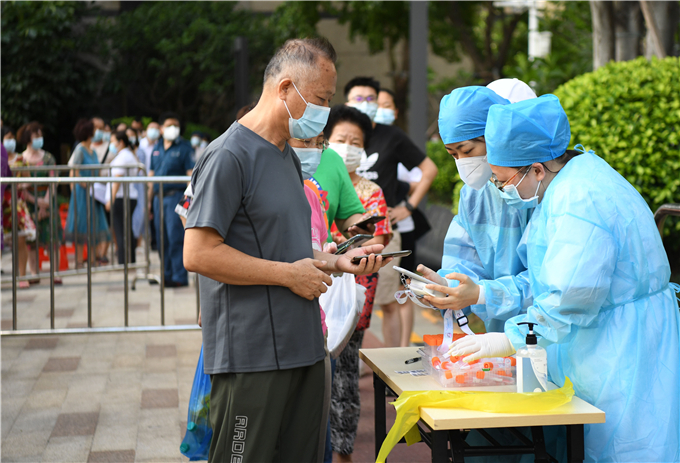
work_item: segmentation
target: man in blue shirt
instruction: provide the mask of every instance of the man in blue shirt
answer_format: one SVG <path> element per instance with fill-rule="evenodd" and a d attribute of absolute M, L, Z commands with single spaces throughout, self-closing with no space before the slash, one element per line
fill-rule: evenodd
<path fill-rule="evenodd" d="M 157 242 L 160 247 L 160 233 L 163 232 L 163 240 L 165 285 L 172 287 L 188 286 L 188 275 L 183 263 L 184 228 L 179 217 L 174 211 L 186 188 L 186 183 L 164 183 L 164 198 L 161 206 L 159 192 L 160 186 L 157 182 L 149 185 L 149 198 L 153 205 L 152 213 L 157 235 Z M 152 150 L 151 157 L 149 176 L 191 176 L 194 167 L 193 150 L 189 142 L 180 137 L 180 124 L 179 117 L 173 113 L 165 113 L 160 116 L 159 120 L 161 136 Z M 160 222 L 160 207 L 163 207 L 163 227 Z"/>

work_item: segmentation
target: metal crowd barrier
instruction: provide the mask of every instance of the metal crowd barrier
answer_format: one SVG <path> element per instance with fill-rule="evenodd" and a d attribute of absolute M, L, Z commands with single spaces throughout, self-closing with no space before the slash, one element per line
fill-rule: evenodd
<path fill-rule="evenodd" d="M 115 168 L 124 168 L 129 175 L 130 169 L 137 169 L 146 175 L 146 168 L 144 164 L 138 163 L 118 166 L 102 165 L 47 166 L 38 166 L 16 167 L 11 168 L 13 173 L 29 172 L 68 172 L 72 170 L 94 170 L 103 171 Z M 137 279 L 144 279 L 160 283 L 160 277 L 149 272 L 150 262 L 148 245 L 149 241 L 149 224 L 145 217 L 145 262 L 133 264 L 129 268 L 146 268 L 145 275 L 133 278 L 132 287 L 134 291 Z M 103 273 L 122 269 L 123 267 L 115 264 L 114 246 L 110 246 L 111 256 L 110 264 L 93 270 L 94 273 Z M 56 272 L 56 277 L 61 277 L 85 274 L 86 269 L 61 271 Z M 38 185 L 47 182 L 20 182 L 24 183 L 33 183 L 33 195 L 36 199 L 38 195 Z M 110 175 L 110 171 L 108 175 L 101 175 L 102 180 L 96 183 L 107 183 L 111 193 L 112 184 L 111 180 L 106 180 Z M 110 230 L 113 235 L 113 209 L 110 210 L 109 215 Z M 18 281 L 26 281 L 34 279 L 36 275 L 28 276 L 18 277 Z M 36 269 L 40 270 L 40 256 L 36 251 Z M 36 236 L 35 246 L 37 251 L 40 247 L 39 236 Z M 59 212 L 56 208 L 50 207 L 50 214 Z M 79 242 L 76 235 L 73 243 L 76 248 Z M 77 208 L 74 212 L 74 221 L 77 222 Z M 10 282 L 10 278 L 3 278 L 2 283 Z M 37 211 L 33 221 L 38 225 Z M 79 183 L 72 179 L 69 184 Z M 144 188 L 145 202 L 147 193 Z M 68 177 L 74 179 L 77 177 Z"/>
<path fill-rule="evenodd" d="M 654 218 L 660 233 L 663 238 L 663 230 L 666 217 L 670 215 L 675 216 L 680 216 L 680 204 L 664 204 L 658 208 L 654 215 Z"/>
<path fill-rule="evenodd" d="M 149 214 L 145 212 L 145 262 L 138 264 L 130 264 L 131 244 L 129 198 L 130 184 L 144 183 L 144 208 L 148 203 L 148 192 L 146 186 L 149 182 L 160 184 L 158 197 L 162 206 L 164 198 L 164 183 L 188 183 L 191 177 L 186 176 L 158 177 L 136 176 L 131 177 L 94 177 L 22 177 L 0 178 L 0 182 L 7 184 L 11 189 L 12 229 L 12 330 L 0 330 L 0 335 L 77 334 L 104 332 L 165 331 L 190 330 L 197 329 L 197 325 L 165 325 L 164 233 L 164 207 L 159 207 L 159 219 L 161 230 L 157 232 L 160 238 L 159 249 L 161 270 L 159 277 L 150 273 L 150 245 Z M 17 200 L 18 188 L 33 184 L 36 198 L 38 184 L 48 184 L 50 207 L 50 240 L 49 244 L 50 280 L 50 329 L 17 330 L 17 283 L 21 280 L 30 280 L 36 276 L 18 277 Z M 57 266 L 58 244 L 55 238 L 54 215 L 59 213 L 56 204 L 56 185 L 72 184 L 86 184 L 87 258 L 88 263 L 85 270 L 54 271 Z M 119 183 L 123 184 L 124 222 L 124 242 L 126 257 L 122 265 L 118 264 L 92 269 L 96 246 L 92 228 L 92 206 L 94 199 L 94 183 L 111 183 Z M 124 271 L 124 327 L 92 327 L 92 273 L 115 271 Z M 75 328 L 55 329 L 55 277 L 78 275 L 87 273 L 87 328 Z M 129 280 L 128 270 L 132 268 L 145 268 L 145 275 L 135 275 L 132 282 L 133 291 L 138 279 L 154 280 L 159 283 L 160 295 L 160 325 L 148 326 L 129 326 Z M 89 170 L 108 170 L 112 168 L 145 169 L 143 164 L 138 165 L 112 166 L 83 165 L 70 166 L 24 167 L 13 169 L 14 172 Z M 74 211 L 74 244 L 77 260 L 77 222 L 77 206 Z M 200 309 L 200 299 L 198 291 L 198 277 L 195 281 L 196 298 L 197 302 L 196 313 L 197 319 Z M 36 238 L 36 252 L 39 243 Z"/>

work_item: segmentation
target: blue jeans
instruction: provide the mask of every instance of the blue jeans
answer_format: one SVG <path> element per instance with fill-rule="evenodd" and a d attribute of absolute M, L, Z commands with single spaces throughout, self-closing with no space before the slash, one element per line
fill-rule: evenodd
<path fill-rule="evenodd" d="M 331 436 L 330 417 L 327 425 L 326 442 L 324 456 L 324 463 L 332 463 L 332 451 Z M 336 360 L 331 358 L 331 379 L 333 379 L 336 365 Z"/>
<path fill-rule="evenodd" d="M 163 203 L 164 224 L 162 228 L 160 221 L 160 200 L 159 196 L 155 196 L 153 202 L 154 223 L 156 230 L 158 247 L 160 252 L 160 232 L 163 231 L 164 248 L 164 272 L 166 285 L 170 282 L 177 284 L 188 285 L 188 274 L 183 264 L 183 254 L 184 228 L 178 215 L 175 211 L 175 207 L 179 202 L 183 196 L 183 192 L 179 190 L 175 190 L 165 193 Z"/>

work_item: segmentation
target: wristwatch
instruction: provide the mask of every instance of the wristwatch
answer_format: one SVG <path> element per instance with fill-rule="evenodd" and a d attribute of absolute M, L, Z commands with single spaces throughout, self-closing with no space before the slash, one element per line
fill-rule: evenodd
<path fill-rule="evenodd" d="M 404 205 L 408 211 L 412 213 L 416 208 L 417 207 L 415 207 L 407 201 L 406 202 L 405 200 Z"/>

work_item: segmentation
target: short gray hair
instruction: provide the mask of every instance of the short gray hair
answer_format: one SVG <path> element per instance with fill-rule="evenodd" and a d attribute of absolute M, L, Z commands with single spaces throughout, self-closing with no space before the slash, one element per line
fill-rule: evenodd
<path fill-rule="evenodd" d="M 292 39 L 285 42 L 276 52 L 268 64 L 265 70 L 264 77 L 265 84 L 270 81 L 280 76 L 283 72 L 287 72 L 294 81 L 298 82 L 305 81 L 309 78 L 311 73 L 318 71 L 317 62 L 319 57 L 325 58 L 335 64 L 337 59 L 337 55 L 332 45 L 326 38 L 320 37 L 316 38 Z"/>

